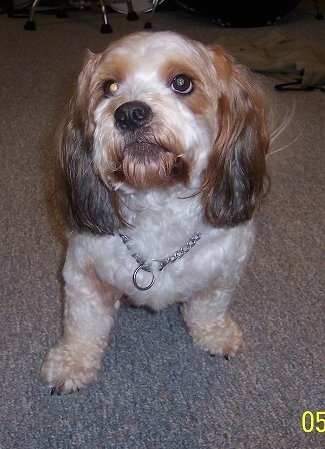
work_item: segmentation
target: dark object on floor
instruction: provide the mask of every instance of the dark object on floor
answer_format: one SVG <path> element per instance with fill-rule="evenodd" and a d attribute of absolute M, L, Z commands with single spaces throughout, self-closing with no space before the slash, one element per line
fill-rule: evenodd
<path fill-rule="evenodd" d="M 318 4 L 318 0 L 314 0 L 315 7 L 316 11 L 316 16 L 314 17 L 318 20 L 324 20 L 324 17 L 320 9 Z"/>
<path fill-rule="evenodd" d="M 320 90 L 321 92 L 325 92 L 325 87 L 324 87 L 320 85 L 313 85 L 303 86 L 300 81 L 296 81 L 298 82 L 292 82 L 288 83 L 278 84 L 274 86 L 277 91 L 300 91 L 298 90 L 309 91 Z"/>
<path fill-rule="evenodd" d="M 176 0 L 180 5 L 194 12 L 207 15 L 215 19 L 217 23 L 223 26 L 242 27 L 251 27 L 268 25 L 272 25 L 292 10 L 299 2 L 299 0 L 275 0 L 271 1 L 249 0 L 237 1 L 239 0 L 222 0 L 218 1 L 204 0 Z"/>

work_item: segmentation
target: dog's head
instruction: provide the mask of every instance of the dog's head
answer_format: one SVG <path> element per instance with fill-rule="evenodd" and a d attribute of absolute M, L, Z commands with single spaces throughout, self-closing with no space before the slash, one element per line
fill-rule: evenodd
<path fill-rule="evenodd" d="M 69 111 L 59 131 L 60 166 L 65 183 L 70 222 L 74 228 L 100 233 L 109 233 L 125 222 L 120 210 L 120 192 L 144 191 L 153 188 L 165 188 L 178 183 L 188 189 L 188 193 L 201 195 L 205 218 L 215 226 L 233 226 L 249 219 L 265 190 L 265 157 L 269 144 L 266 110 L 263 94 L 246 69 L 236 64 L 219 46 L 207 47 L 200 43 L 174 33 L 166 32 L 149 33 L 143 32 L 128 36 L 111 45 L 101 54 L 89 54 L 79 78 L 77 91 L 71 102 Z"/>

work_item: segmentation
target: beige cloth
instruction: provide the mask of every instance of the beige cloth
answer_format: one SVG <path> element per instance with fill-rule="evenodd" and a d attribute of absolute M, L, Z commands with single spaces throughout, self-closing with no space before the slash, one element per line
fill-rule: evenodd
<path fill-rule="evenodd" d="M 273 30 L 272 32 L 252 43 L 233 38 L 221 38 L 218 42 L 239 62 L 244 64 L 253 70 L 258 72 L 267 73 L 274 76 L 281 76 L 285 75 L 287 81 L 299 81 L 301 87 L 316 86 L 321 86 L 325 85 L 325 48 L 310 42 L 291 39 L 279 31 Z"/>

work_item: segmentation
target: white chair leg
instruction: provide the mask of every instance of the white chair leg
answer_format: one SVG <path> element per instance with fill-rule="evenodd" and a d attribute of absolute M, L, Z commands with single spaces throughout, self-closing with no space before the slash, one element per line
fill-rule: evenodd
<path fill-rule="evenodd" d="M 34 18 L 35 10 L 40 0 L 34 0 L 34 1 L 31 7 L 28 20 L 26 22 L 24 28 L 26 30 L 36 30 L 36 25 L 34 21 Z"/>
<path fill-rule="evenodd" d="M 109 23 L 108 18 L 108 14 L 106 8 L 106 4 L 105 6 L 104 0 L 100 0 L 100 5 L 102 13 L 103 22 L 101 26 L 100 31 L 101 33 L 105 34 L 113 32 L 111 25 Z"/>
<path fill-rule="evenodd" d="M 153 7 L 151 13 L 151 20 L 145 23 L 144 28 L 147 29 L 151 29 L 152 27 L 153 17 L 159 2 L 159 0 L 153 0 Z"/>

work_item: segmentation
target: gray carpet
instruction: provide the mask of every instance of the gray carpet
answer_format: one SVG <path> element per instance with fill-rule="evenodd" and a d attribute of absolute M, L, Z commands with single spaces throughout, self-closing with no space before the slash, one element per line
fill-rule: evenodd
<path fill-rule="evenodd" d="M 295 108 L 292 120 L 274 145 L 274 149 L 286 148 L 268 158 L 272 176 L 272 191 L 257 218 L 258 232 L 256 246 L 245 277 L 238 288 L 232 310 L 245 329 L 248 348 L 245 353 L 230 361 L 211 357 L 192 346 L 175 306 L 157 315 L 143 310 L 126 308 L 121 311 L 112 341 L 104 359 L 103 373 L 99 381 L 86 390 L 66 397 L 55 397 L 40 383 L 39 370 L 48 349 L 59 335 L 62 309 L 62 288 L 60 276 L 64 248 L 58 215 L 55 211 L 51 197 L 54 187 L 54 158 L 52 146 L 52 134 L 80 69 L 86 47 L 98 52 L 114 39 L 129 32 L 141 29 L 146 19 L 143 14 L 139 22 L 126 22 L 124 15 L 112 14 L 113 35 L 103 35 L 98 32 L 101 20 L 98 11 L 72 12 L 67 20 L 60 20 L 52 15 L 37 14 L 37 32 L 23 31 L 24 20 L 0 16 L 0 101 L 1 121 L 0 128 L 1 282 L 0 449 L 254 449 L 320 449 L 324 447 L 325 435 L 317 430 L 304 434 L 301 425 L 301 416 L 306 409 L 315 412 L 324 410 L 324 267 L 321 256 L 324 249 L 324 186 L 325 94 L 320 92 L 274 92 L 273 87 L 277 80 L 264 77 L 263 81 L 275 105 L 277 117 Z M 180 31 L 209 44 L 224 36 L 251 40 L 271 31 L 270 27 L 240 29 L 216 27 L 207 19 L 189 14 L 184 10 L 172 12 L 165 10 L 156 15 L 155 29 Z M 314 19 L 313 1 L 305 0 L 274 27 L 294 39 L 306 39 L 325 46 L 325 23 Z M 320 1 L 320 5 L 325 14 L 325 3 Z M 325 424 L 318 422 L 319 431 Z"/>

